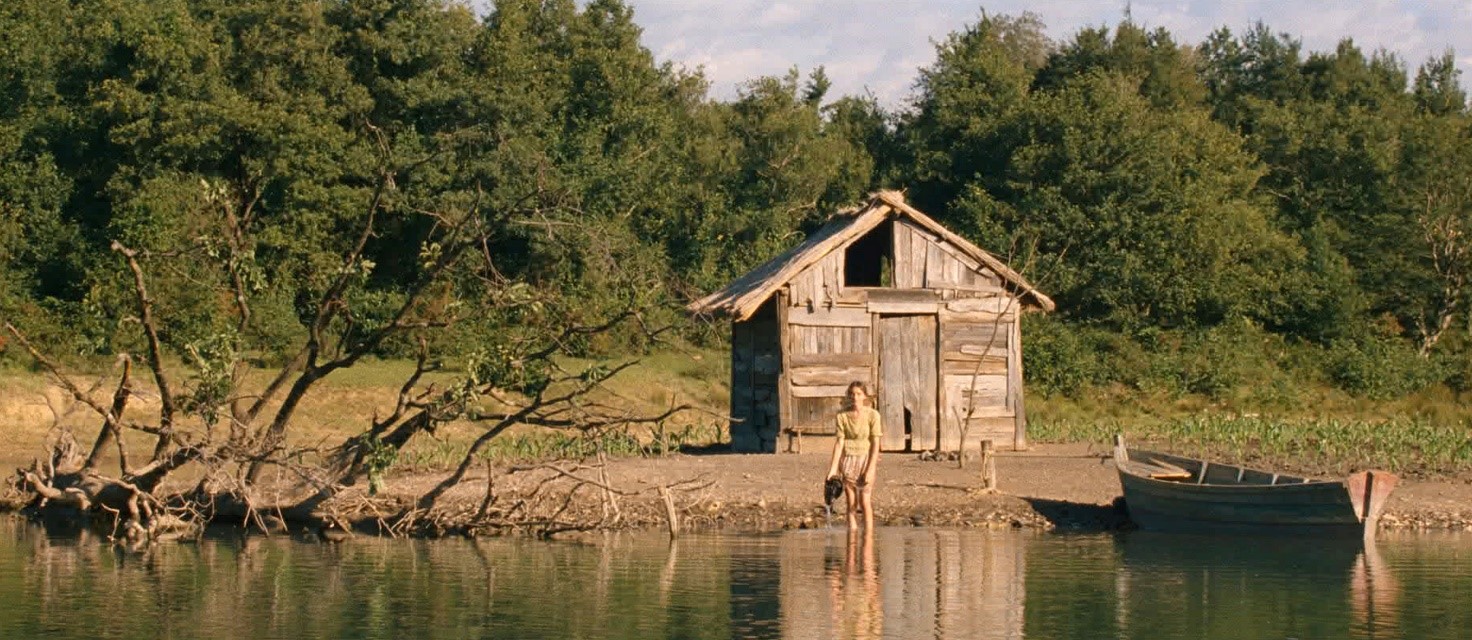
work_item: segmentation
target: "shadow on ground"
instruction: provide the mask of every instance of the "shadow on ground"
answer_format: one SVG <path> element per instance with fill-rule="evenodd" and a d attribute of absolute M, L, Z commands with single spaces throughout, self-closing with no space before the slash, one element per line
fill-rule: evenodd
<path fill-rule="evenodd" d="M 699 446 L 687 445 L 683 445 L 678 448 L 678 452 L 682 454 L 699 456 L 702 455 L 733 454 L 730 443 L 713 443 Z"/>
<path fill-rule="evenodd" d="M 1103 505 L 1038 498 L 1022 498 L 1040 515 L 1058 529 L 1110 531 L 1132 528 L 1122 497 L 1117 499 L 1111 504 Z"/>

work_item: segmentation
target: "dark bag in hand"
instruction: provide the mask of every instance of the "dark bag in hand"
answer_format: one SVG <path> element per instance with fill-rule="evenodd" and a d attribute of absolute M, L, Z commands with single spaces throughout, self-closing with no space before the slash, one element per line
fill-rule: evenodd
<path fill-rule="evenodd" d="M 843 495 L 843 484 L 841 479 L 837 477 L 829 477 L 824 484 L 824 500 L 826 505 L 831 506 L 837 499 Z"/>

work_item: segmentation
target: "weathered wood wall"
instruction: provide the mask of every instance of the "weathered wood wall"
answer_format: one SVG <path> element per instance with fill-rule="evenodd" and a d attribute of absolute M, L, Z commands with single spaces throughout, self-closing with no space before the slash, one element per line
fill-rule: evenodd
<path fill-rule="evenodd" d="M 733 450 L 741 452 L 775 452 L 780 427 L 778 390 L 782 358 L 775 299 L 764 305 L 751 319 L 732 324 L 731 421 L 730 432 Z"/>
<path fill-rule="evenodd" d="M 886 450 L 935 450 L 942 442 L 937 416 L 937 349 L 936 345 L 937 323 L 935 315 L 927 314 L 881 315 L 876 317 L 879 351 L 879 381 L 877 395 L 877 406 L 883 418 L 885 428 L 881 446 Z"/>
<path fill-rule="evenodd" d="M 1005 295 L 1000 277 L 937 236 L 905 220 L 899 220 L 894 225 L 894 288 L 927 289 L 942 291 L 974 292 L 989 295 Z"/>
<path fill-rule="evenodd" d="M 872 320 L 866 307 L 848 304 L 820 305 L 810 308 L 800 303 L 787 311 L 788 332 L 787 337 L 788 360 L 790 365 L 791 400 L 790 425 L 807 430 L 832 431 L 834 414 L 840 409 L 848 384 L 856 380 L 863 381 L 872 386 L 875 382 L 873 371 Z"/>
<path fill-rule="evenodd" d="M 732 399 L 734 449 L 742 451 L 772 451 L 782 427 L 829 433 L 850 381 L 863 380 L 876 392 L 886 424 L 885 450 L 971 449 L 984 439 L 1020 449 L 1025 446 L 1018 300 L 1005 290 L 999 276 L 943 239 L 903 218 L 881 229 L 893 229 L 891 287 L 846 287 L 843 281 L 845 252 L 841 246 L 798 274 L 753 317 L 733 328 Z M 909 411 L 910 434 L 905 434 L 905 410 Z"/>
<path fill-rule="evenodd" d="M 842 282 L 844 251 L 840 249 L 834 251 L 790 280 L 788 286 L 789 305 L 806 308 L 821 308 L 837 302 Z"/>
<path fill-rule="evenodd" d="M 1016 339 L 1018 311 L 1016 299 L 1007 297 L 957 299 L 947 302 L 940 313 L 942 372 L 941 404 L 942 408 L 942 450 L 956 450 L 962 446 L 961 438 L 964 430 L 967 448 L 974 447 L 983 439 L 991 439 L 1001 446 L 1016 446 L 1021 436 L 1016 407 L 1021 395 L 1021 378 L 1011 376 L 1012 370 L 1020 365 L 1020 342 Z"/>

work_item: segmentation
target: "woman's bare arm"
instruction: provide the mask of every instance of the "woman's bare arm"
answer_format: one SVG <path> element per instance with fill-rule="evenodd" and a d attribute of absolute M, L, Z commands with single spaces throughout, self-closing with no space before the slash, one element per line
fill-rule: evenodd
<path fill-rule="evenodd" d="M 837 476 L 839 472 L 839 468 L 843 447 L 844 437 L 841 429 L 838 429 L 835 435 L 834 444 L 830 461 L 829 469 L 825 479 Z"/>

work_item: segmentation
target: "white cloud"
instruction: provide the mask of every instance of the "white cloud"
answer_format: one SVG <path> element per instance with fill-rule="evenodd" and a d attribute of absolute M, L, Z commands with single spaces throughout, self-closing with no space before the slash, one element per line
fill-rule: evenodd
<path fill-rule="evenodd" d="M 794 65 L 806 73 L 822 64 L 834 82 L 833 95 L 858 94 L 868 89 L 886 104 L 897 105 L 908 95 L 919 69 L 934 59 L 933 43 L 980 17 L 979 0 L 778 0 L 625 0 L 635 9 L 635 19 L 645 30 L 644 44 L 659 58 L 692 68 L 703 66 L 717 98 L 734 98 L 739 84 L 763 75 L 783 75 Z M 1452 47 L 1463 70 L 1472 69 L 1472 1 L 1458 0 L 1326 2 L 1317 0 L 983 0 L 988 13 L 1016 15 L 1029 10 L 1040 16 L 1054 40 L 1065 40 L 1086 26 L 1112 26 L 1122 20 L 1127 1 L 1134 20 L 1148 27 L 1164 27 L 1181 43 L 1195 44 L 1223 25 L 1238 32 L 1257 21 L 1301 39 L 1307 51 L 1331 51 L 1343 37 L 1350 37 L 1367 53 L 1382 48 L 1396 53 L 1413 74 L 1422 62 Z"/>
<path fill-rule="evenodd" d="M 791 0 L 779 3 L 715 0 L 630 0 L 638 22 L 646 28 L 646 44 L 663 59 L 693 66 L 704 63 L 716 97 L 732 98 L 739 83 L 761 75 L 780 75 L 795 65 L 805 72 L 823 64 L 834 82 L 835 95 L 871 91 L 888 104 L 900 104 L 909 93 L 919 69 L 934 58 L 933 43 L 980 17 L 975 0 L 936 0 L 902 3 L 873 0 Z M 1450 47 L 1457 50 L 1462 68 L 1472 67 L 1472 2 L 1439 0 L 1412 3 L 1386 0 L 1346 3 L 1299 0 L 1184 0 L 1162 1 L 1135 0 L 1129 4 L 1133 20 L 1148 27 L 1164 27 L 1181 43 L 1198 43 L 1220 26 L 1240 31 L 1257 21 L 1301 39 L 1307 51 L 1332 50 L 1343 37 L 1350 37 L 1366 52 L 1382 48 L 1396 53 L 1413 73 L 1422 62 Z M 994 0 L 985 3 L 988 13 L 1016 15 L 1028 10 L 1040 15 L 1054 40 L 1065 40 L 1085 27 L 1114 25 L 1123 18 L 1125 3 L 1119 0 L 1042 1 Z"/>
<path fill-rule="evenodd" d="M 788 3 L 776 3 L 762 12 L 755 22 L 762 27 L 767 28 L 787 26 L 796 22 L 802 15 L 799 9 Z"/>

